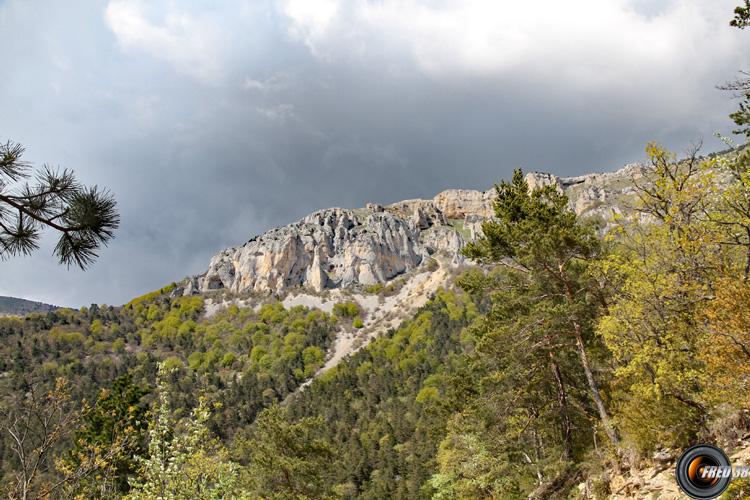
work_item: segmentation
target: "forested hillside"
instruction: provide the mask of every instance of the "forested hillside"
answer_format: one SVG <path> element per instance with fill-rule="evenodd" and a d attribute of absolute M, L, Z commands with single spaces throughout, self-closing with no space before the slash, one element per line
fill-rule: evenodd
<path fill-rule="evenodd" d="M 497 186 L 493 217 L 482 224 L 482 235 L 462 251 L 471 264 L 409 319 L 324 373 L 319 372 L 341 328 L 355 335 L 362 323 L 355 303 L 342 303 L 329 313 L 301 306 L 288 308 L 269 298 L 253 307 L 229 302 L 206 313 L 208 295 L 176 296 L 174 284 L 118 307 L 100 305 L 76 311 L 65 309 L 0 320 L 0 397 L 2 401 L 0 456 L 4 492 L 8 497 L 149 498 L 522 498 L 638 496 L 637 490 L 614 491 L 613 474 L 627 475 L 652 462 L 655 451 L 671 457 L 697 441 L 715 442 L 731 451 L 750 430 L 746 412 L 750 338 L 750 154 L 746 148 L 705 159 L 693 154 L 682 160 L 655 145 L 648 146 L 650 163 L 633 179 L 626 209 L 615 213 L 612 220 L 578 217 L 557 184 L 530 187 L 521 171 Z M 742 497 L 743 482 L 734 482 L 729 494 Z"/>
<path fill-rule="evenodd" d="M 116 396 L 139 394 L 125 408 L 132 404 L 144 409 L 138 418 L 144 419 L 156 397 L 153 393 L 158 365 L 163 369 L 170 407 L 182 414 L 196 406 L 202 396 L 209 397 L 212 405 L 211 432 L 228 442 L 240 428 L 252 423 L 257 412 L 270 403 L 284 398 L 322 365 L 326 349 L 330 346 L 335 319 L 327 314 L 298 307 L 287 310 L 278 303 L 270 303 L 256 311 L 231 307 L 209 318 L 203 317 L 203 299 L 199 297 L 170 298 L 167 288 L 134 300 L 122 307 L 94 306 L 77 311 L 65 309 L 19 318 L 0 319 L 3 355 L 0 359 L 0 383 L 5 431 L 0 442 L 0 458 L 5 476 L 3 483 L 13 491 L 16 486 L 10 478 L 37 457 L 34 453 L 45 453 L 34 478 L 25 478 L 34 488 L 58 476 L 51 455 L 64 456 L 63 450 L 76 444 L 76 432 L 118 433 L 121 414 L 107 416 L 115 421 L 103 424 L 96 401 L 103 402 L 118 388 Z M 20 445 L 11 431 L 14 425 L 37 432 L 54 434 L 54 442 L 44 444 L 44 437 L 33 433 Z M 32 420 L 38 418 L 40 412 L 48 417 L 44 428 L 40 430 Z M 143 442 L 143 435 L 131 439 L 129 445 Z M 119 487 L 127 488 L 127 478 L 119 478 Z M 66 425 L 55 429 L 58 420 Z"/>
<path fill-rule="evenodd" d="M 57 307 L 48 304 L 12 297 L 0 296 L 0 315 L 24 315 L 35 312 L 51 311 Z"/>

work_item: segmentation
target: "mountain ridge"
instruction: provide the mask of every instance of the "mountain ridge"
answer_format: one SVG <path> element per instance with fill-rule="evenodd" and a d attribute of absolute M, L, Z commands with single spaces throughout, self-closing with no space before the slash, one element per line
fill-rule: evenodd
<path fill-rule="evenodd" d="M 333 344 L 325 355 L 325 364 L 299 388 L 304 389 L 310 382 L 391 329 L 396 329 L 442 288 L 452 289 L 454 278 L 471 263 L 461 252 L 465 244 L 480 235 L 482 222 L 493 216 L 494 190 L 447 189 L 430 199 L 410 199 L 386 205 L 371 203 L 362 208 L 350 209 L 335 207 L 316 211 L 288 225 L 275 228 L 250 238 L 245 244 L 224 249 L 212 258 L 206 272 L 183 280 L 171 291 L 171 295 L 205 295 L 206 316 L 212 316 L 232 305 L 258 311 L 267 301 L 280 300 L 286 307 L 301 306 L 329 312 L 339 303 L 356 304 L 362 324 L 358 329 L 346 324 L 337 328 Z M 605 229 L 617 214 L 626 210 L 626 200 L 633 195 L 633 179 L 643 175 L 646 167 L 640 164 L 630 164 L 616 171 L 573 177 L 559 177 L 549 173 L 529 172 L 524 176 L 530 190 L 551 184 L 568 195 L 570 206 L 579 215 L 603 219 Z"/>
<path fill-rule="evenodd" d="M 59 308 L 60 307 L 41 302 L 8 296 L 0 296 L 0 316 L 22 316 L 30 313 L 39 312 L 48 312 Z"/>
<path fill-rule="evenodd" d="M 234 293 L 252 293 L 286 295 L 291 289 L 302 288 L 318 292 L 340 288 L 360 289 L 386 284 L 397 278 L 417 271 L 435 255 L 445 256 L 454 268 L 466 262 L 460 251 L 466 243 L 481 233 L 481 222 L 493 216 L 494 190 L 447 189 L 429 199 L 410 199 L 386 205 L 370 203 L 364 207 L 352 209 L 333 207 L 316 211 L 292 223 L 271 229 L 250 239 L 244 244 L 226 248 L 212 257 L 205 272 L 185 280 L 175 293 L 187 295 L 222 290 Z M 632 181 L 643 175 L 646 167 L 638 163 L 631 163 L 614 172 L 594 173 L 571 177 L 560 177 L 549 173 L 529 172 L 525 177 L 530 189 L 552 184 L 569 197 L 571 207 L 579 216 L 600 216 L 606 223 L 623 210 L 623 200 L 634 193 Z"/>

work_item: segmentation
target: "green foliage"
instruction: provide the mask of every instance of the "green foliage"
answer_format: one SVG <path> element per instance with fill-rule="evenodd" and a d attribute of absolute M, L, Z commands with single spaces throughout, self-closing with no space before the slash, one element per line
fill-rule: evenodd
<path fill-rule="evenodd" d="M 149 303 L 162 296 L 167 294 L 173 290 L 174 286 L 173 284 L 162 288 L 135 298 L 128 302 L 125 306 L 132 308 L 144 303 Z"/>
<path fill-rule="evenodd" d="M 742 29 L 750 25 L 750 0 L 744 0 L 744 5 L 741 5 L 735 8 L 734 12 L 735 16 L 730 23 L 731 26 L 736 27 Z"/>
<path fill-rule="evenodd" d="M 136 472 L 136 461 L 145 454 L 145 432 L 148 424 L 146 415 L 147 409 L 142 400 L 149 392 L 133 384 L 130 374 L 116 378 L 109 389 L 102 389 L 95 404 L 89 411 L 85 411 L 81 427 L 75 432 L 74 447 L 62 461 L 60 466 L 71 472 L 81 468 L 93 458 L 97 463 L 97 471 L 75 485 L 75 493 L 89 498 L 107 498 L 114 495 L 127 493 L 129 487 L 128 478 Z"/>
<path fill-rule="evenodd" d="M 297 307 L 287 310 L 279 303 L 267 305 L 256 313 L 251 309 L 229 308 L 209 318 L 203 317 L 203 299 L 199 297 L 169 297 L 168 287 L 119 308 L 94 306 L 79 311 L 61 309 L 20 319 L 0 318 L 0 354 L 0 401 L 10 401 L 14 394 L 23 394 L 31 381 L 46 389 L 59 376 L 71 379 L 71 398 L 80 406 L 84 400 L 95 401 L 103 395 L 102 387 L 110 394 L 117 379 L 127 374 L 135 387 L 154 386 L 158 363 L 162 363 L 168 372 L 171 406 L 183 414 L 198 405 L 198 396 L 202 394 L 224 404 L 212 412 L 207 425 L 226 443 L 230 443 L 237 431 L 253 422 L 257 413 L 268 405 L 285 398 L 320 368 L 334 337 L 335 320 L 324 313 Z M 105 449 L 94 439 L 90 449 L 78 448 L 79 457 L 61 460 L 60 467 L 70 472 L 83 462 L 83 454 L 99 461 L 97 476 L 102 486 L 114 492 L 113 482 L 123 485 L 123 476 L 133 476 L 125 466 L 114 465 L 117 450 Z M 9 464 L 11 450 L 9 436 L 0 434 L 0 463 Z M 76 437 L 58 442 L 57 456 L 65 458 L 67 452 L 74 448 Z M 124 423 L 109 422 L 120 430 L 129 426 Z M 99 495 L 89 488 L 85 496 Z M 117 445 L 126 448 L 124 439 Z M 0 469 L 0 475 L 12 472 Z M 151 401 L 146 395 L 144 405 Z M 90 411 L 98 412 L 96 404 Z"/>
<path fill-rule="evenodd" d="M 179 369 L 183 368 L 184 364 L 181 358 L 177 356 L 169 356 L 164 361 L 164 366 L 167 371 L 175 371 Z"/>
<path fill-rule="evenodd" d="M 404 282 L 403 278 L 399 278 L 392 280 L 387 284 L 378 283 L 370 285 L 364 286 L 364 292 L 372 294 L 377 294 L 384 297 L 387 296 L 391 296 L 398 293 L 403 286 Z"/>
<path fill-rule="evenodd" d="M 333 315 L 271 302 L 256 311 L 234 305 L 205 318 L 202 297 L 169 297 L 169 287 L 134 300 L 121 308 L 94 305 L 77 311 L 63 309 L 19 319 L 0 319 L 0 407 L 15 408 L 32 385 L 54 391 L 49 382 L 63 375 L 71 380 L 65 407 L 83 406 L 82 417 L 71 418 L 71 429 L 48 450 L 43 476 L 33 480 L 33 489 L 81 475 L 64 493 L 83 497 L 182 498 L 546 498 L 577 494 L 573 483 L 583 477 L 598 496 L 612 494 L 606 476 L 614 461 L 665 446 L 677 448 L 699 440 L 740 439 L 747 431 L 742 412 L 750 403 L 750 173 L 747 150 L 702 161 L 694 155 L 683 161 L 650 144 L 651 168 L 634 182 L 640 203 L 634 216 L 621 215 L 603 240 L 597 227 L 579 220 L 553 185 L 530 192 L 520 171 L 497 187 L 496 218 L 484 224 L 485 237 L 468 246 L 467 254 L 484 264 L 467 270 L 455 280 L 461 291 L 441 290 L 399 328 L 383 334 L 330 370 L 319 373 L 338 327 L 362 327 L 360 307 L 353 301 L 335 305 Z M 19 470 L 7 435 L 0 442 L 3 481 Z M 742 497 L 746 485 L 738 481 L 727 494 Z M 209 410 L 207 399 L 223 402 Z M 298 386 L 318 374 L 302 392 Z M 153 396 L 141 389 L 157 385 Z"/>
<path fill-rule="evenodd" d="M 747 72 L 743 71 L 743 77 L 720 88 L 732 91 L 736 93 L 736 97 L 740 97 L 742 100 L 739 105 L 739 109 L 729 116 L 740 128 L 734 132 L 738 134 L 743 134 L 750 138 L 750 79 Z M 744 0 L 744 4 L 735 8 L 734 12 L 735 16 L 729 24 L 740 29 L 750 26 L 750 0 Z"/>
<path fill-rule="evenodd" d="M 483 224 L 484 237 L 467 245 L 465 254 L 488 264 L 499 264 L 493 275 L 485 277 L 475 273 L 464 275 L 459 281 L 470 294 L 491 296 L 492 312 L 474 325 L 472 332 L 478 357 L 475 363 L 498 391 L 497 398 L 507 391 L 516 395 L 522 403 L 485 417 L 503 421 L 512 429 L 516 421 L 528 421 L 523 439 L 532 443 L 538 437 L 531 434 L 552 427 L 561 427 L 563 457 L 570 459 L 578 446 L 573 432 L 575 419 L 590 418 L 589 407 L 594 406 L 604 430 L 614 444 L 618 439 L 608 416 L 593 368 L 592 357 L 601 351 L 601 345 L 592 332 L 596 317 L 603 304 L 606 292 L 592 274 L 592 264 L 602 258 L 603 248 L 593 227 L 580 221 L 569 207 L 567 197 L 551 185 L 530 191 L 521 171 L 516 170 L 510 183 L 504 181 L 496 187 L 495 218 Z M 581 399 L 580 388 L 588 389 L 588 400 Z M 548 405 L 549 400 L 557 401 L 557 407 Z M 545 423 L 546 416 L 554 420 Z"/>
<path fill-rule="evenodd" d="M 441 291 L 414 318 L 395 331 L 380 337 L 345 362 L 317 377 L 310 387 L 289 402 L 287 420 L 293 422 L 305 417 L 322 417 L 325 424 L 321 430 L 324 439 L 329 440 L 333 449 L 333 459 L 326 469 L 328 489 L 346 498 L 429 498 L 433 489 L 427 482 L 435 470 L 434 457 L 447 420 L 455 406 L 463 400 L 448 382 L 447 375 L 463 368 L 459 361 L 461 329 L 477 315 L 476 309 L 467 296 Z"/>
<path fill-rule="evenodd" d="M 750 137 L 750 91 L 744 95 L 743 99 L 738 106 L 738 110 L 733 112 L 729 116 L 739 128 L 733 131 L 737 134 L 743 134 Z"/>
<path fill-rule="evenodd" d="M 286 419 L 282 408 L 276 404 L 260 413 L 254 425 L 247 443 L 248 476 L 256 495 L 266 498 L 325 498 L 333 453 L 329 443 L 321 437 L 323 422 L 320 417 L 310 417 L 291 422 Z"/>
<path fill-rule="evenodd" d="M 338 318 L 354 318 L 360 313 L 360 309 L 358 303 L 351 301 L 347 301 L 349 302 L 338 303 L 334 305 L 333 310 L 333 315 Z"/>
<path fill-rule="evenodd" d="M 238 466 L 230 461 L 226 452 L 221 445 L 211 438 L 207 425 L 210 413 L 206 400 L 201 398 L 197 407 L 193 410 L 188 418 L 177 420 L 173 414 L 168 395 L 169 389 L 165 380 L 167 372 L 161 365 L 157 389 L 158 404 L 148 430 L 148 457 L 138 457 L 140 469 L 137 479 L 132 481 L 132 488 L 127 498 L 135 500 L 159 498 L 168 499 L 213 499 L 241 496 Z"/>
<path fill-rule="evenodd" d="M 653 162 L 648 187 L 641 188 L 639 212 L 654 219 L 649 225 L 622 219 L 618 234 L 621 244 L 603 265 L 602 272 L 618 283 L 617 293 L 599 325 L 599 331 L 617 363 L 615 387 L 620 427 L 637 448 L 648 452 L 658 446 L 684 446 L 694 438 L 708 415 L 700 400 L 705 374 L 703 363 L 696 355 L 702 332 L 696 316 L 697 309 L 710 294 L 712 270 L 721 266 L 722 246 L 713 227 L 703 216 L 710 179 L 701 169 L 699 160 L 694 156 L 684 163 L 676 162 L 671 154 L 651 144 L 647 150 Z"/>
<path fill-rule="evenodd" d="M 120 221 L 114 198 L 110 192 L 94 186 L 88 187 L 80 184 L 71 170 L 54 169 L 46 165 L 35 174 L 33 183 L 26 182 L 31 175 L 31 166 L 22 159 L 25 149 L 19 144 L 9 141 L 0 144 L 0 258 L 29 254 L 37 249 L 41 231 L 45 229 L 53 229 L 59 233 L 59 238 L 53 251 L 60 263 L 69 266 L 73 264 L 85 270 L 96 258 L 98 250 L 112 239 Z"/>
<path fill-rule="evenodd" d="M 466 420 L 460 413 L 450 420 L 448 427 L 448 437 L 442 441 L 436 458 L 440 466 L 440 472 L 432 476 L 430 483 L 435 490 L 433 498 L 442 499 L 477 498 L 523 498 L 521 484 L 517 472 L 519 456 L 498 455 L 497 442 L 498 432 L 490 433 L 483 429 L 479 421 Z"/>
<path fill-rule="evenodd" d="M 307 346 L 302 353 L 302 357 L 304 364 L 304 369 L 305 377 L 311 377 L 323 364 L 325 358 L 325 354 L 323 350 L 316 346 Z"/>
<path fill-rule="evenodd" d="M 364 291 L 369 294 L 379 294 L 383 292 L 385 287 L 382 283 L 376 283 L 374 284 L 365 286 Z"/>

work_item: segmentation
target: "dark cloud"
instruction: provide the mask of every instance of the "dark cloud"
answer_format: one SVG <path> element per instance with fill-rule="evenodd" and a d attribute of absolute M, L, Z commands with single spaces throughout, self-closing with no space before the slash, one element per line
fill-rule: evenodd
<path fill-rule="evenodd" d="M 109 186 L 119 199 L 123 227 L 89 272 L 62 269 L 51 259 L 51 234 L 37 255 L 0 262 L 0 293 L 74 306 L 100 302 L 117 304 L 189 274 L 201 272 L 214 252 L 276 225 L 288 223 L 315 209 L 430 196 L 448 187 L 487 188 L 518 166 L 568 175 L 613 169 L 641 158 L 645 142 L 655 139 L 677 149 L 702 136 L 708 149 L 720 148 L 712 133 L 732 130 L 727 115 L 735 104 L 713 88 L 748 63 L 745 34 L 725 26 L 733 2 L 712 0 L 658 3 L 580 0 L 571 3 L 570 18 L 559 19 L 542 33 L 521 18 L 509 25 L 492 19 L 525 15 L 525 11 L 498 12 L 497 2 L 399 2 L 405 13 L 400 19 L 389 1 L 373 3 L 323 0 L 215 3 L 114 1 L 84 2 L 35 2 L 8 0 L 0 3 L 0 56 L 8 69 L 0 80 L 0 136 L 27 144 L 29 160 L 73 167 L 82 181 Z M 595 9 L 605 26 L 576 21 L 576 7 Z M 453 30 L 453 19 L 476 24 Z M 608 35 L 619 18 L 621 31 Z"/>

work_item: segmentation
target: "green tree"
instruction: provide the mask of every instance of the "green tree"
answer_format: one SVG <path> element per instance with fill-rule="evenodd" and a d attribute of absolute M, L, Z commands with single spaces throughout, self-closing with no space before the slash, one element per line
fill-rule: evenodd
<path fill-rule="evenodd" d="M 502 432 L 498 429 L 488 430 L 483 421 L 461 412 L 450 420 L 447 427 L 447 436 L 441 443 L 436 457 L 440 471 L 429 480 L 434 490 L 433 498 L 441 500 L 468 498 L 523 498 L 519 471 L 517 466 L 519 455 L 513 456 L 502 450 L 502 446 L 498 447 L 498 438 Z"/>
<path fill-rule="evenodd" d="M 96 186 L 86 187 L 78 183 L 72 171 L 55 169 L 45 166 L 35 174 L 35 183 L 30 184 L 27 180 L 31 175 L 31 166 L 22 159 L 24 148 L 20 144 L 9 141 L 0 145 L 0 258 L 30 253 L 37 249 L 42 229 L 47 228 L 54 229 L 60 233 L 54 252 L 60 263 L 69 266 L 73 263 L 83 269 L 90 265 L 97 256 L 97 250 L 111 239 L 119 224 L 119 217 L 114 199 L 110 192 Z"/>
<path fill-rule="evenodd" d="M 610 420 L 599 386 L 603 374 L 596 362 L 608 358 L 600 341 L 593 335 L 595 322 L 605 306 L 605 290 L 594 271 L 604 252 L 594 227 L 580 222 L 568 206 L 568 199 L 553 185 L 531 190 L 519 169 L 510 182 L 501 182 L 497 187 L 495 218 L 483 224 L 484 237 L 467 246 L 466 254 L 491 267 L 489 273 L 469 272 L 458 280 L 459 286 L 486 306 L 487 310 L 462 335 L 466 348 L 465 361 L 476 392 L 451 419 L 436 458 L 439 470 L 430 480 L 438 498 L 500 498 L 529 496 L 542 499 L 566 489 L 574 474 L 574 462 L 579 461 L 601 428 L 615 446 L 620 440 Z M 456 386 L 464 384 L 465 375 L 453 378 Z"/>
<path fill-rule="evenodd" d="M 325 491 L 333 455 L 330 445 L 320 437 L 322 422 L 320 418 L 303 418 L 295 422 L 286 421 L 283 407 L 275 405 L 260 413 L 254 425 L 250 440 L 246 444 L 249 449 L 249 475 L 257 494 L 264 498 L 323 498 L 330 495 Z"/>
<path fill-rule="evenodd" d="M 750 149 L 745 149 L 707 161 L 706 168 L 716 172 L 710 187 L 710 202 L 705 213 L 709 222 L 716 226 L 716 239 L 728 257 L 715 269 L 711 291 L 711 300 L 705 301 L 699 312 L 698 322 L 706 333 L 700 341 L 700 357 L 704 362 L 707 370 L 705 398 L 708 404 L 716 407 L 720 405 L 743 408 L 750 404 L 748 396 L 748 375 L 750 369 L 750 282 Z"/>
<path fill-rule="evenodd" d="M 644 178 L 636 183 L 640 200 L 632 217 L 621 219 L 613 235 L 618 241 L 616 249 L 602 265 L 603 272 L 611 275 L 618 286 L 607 313 L 597 326 L 616 362 L 615 393 L 618 422 L 631 443 L 641 450 L 648 451 L 657 446 L 678 446 L 686 444 L 705 424 L 708 410 L 701 398 L 705 380 L 705 366 L 697 354 L 703 331 L 697 315 L 700 309 L 712 296 L 712 277 L 723 264 L 724 251 L 714 225 L 707 221 L 705 215 L 711 178 L 708 171 L 703 169 L 695 147 L 685 161 L 676 161 L 675 156 L 653 143 L 646 148 L 652 163 Z"/>
<path fill-rule="evenodd" d="M 741 99 L 738 110 L 731 114 L 730 117 L 740 128 L 734 132 L 744 134 L 750 138 L 750 80 L 748 71 L 741 71 L 742 76 L 733 82 L 728 83 L 719 88 L 734 92 L 736 97 Z M 744 0 L 744 4 L 735 8 L 734 12 L 735 16 L 729 24 L 740 29 L 750 26 L 750 0 Z"/>
<path fill-rule="evenodd" d="M 713 179 L 704 172 L 708 181 L 706 186 L 710 191 L 710 206 L 706 207 L 705 214 L 709 221 L 716 225 L 722 238 L 722 244 L 739 249 L 744 256 L 739 259 L 744 260 L 743 279 L 747 282 L 750 277 L 750 148 L 745 147 L 744 149 L 716 158 L 707 161 L 704 170 L 716 172 L 721 178 Z M 727 178 L 723 183 L 721 177 Z"/>
<path fill-rule="evenodd" d="M 531 293 L 520 296 L 509 291 L 497 291 L 493 294 L 493 306 L 488 314 L 474 323 L 464 335 L 472 350 L 466 358 L 477 395 L 464 404 L 464 408 L 451 418 L 437 456 L 439 472 L 432 480 L 432 485 L 447 498 L 451 498 L 449 492 L 457 498 L 503 498 L 520 496 L 554 480 L 575 459 L 581 456 L 582 447 L 589 442 L 590 419 L 584 380 L 577 363 L 574 349 L 555 333 L 560 324 L 556 313 L 561 312 L 548 304 L 530 302 Z"/>
<path fill-rule="evenodd" d="M 601 242 L 592 226 L 581 223 L 568 205 L 568 198 L 551 185 L 530 191 L 521 170 L 516 170 L 510 183 L 504 181 L 496 187 L 495 218 L 482 225 L 484 236 L 466 247 L 466 254 L 482 262 L 505 266 L 514 277 L 508 286 L 521 293 L 535 287 L 541 291 L 541 308 L 548 310 L 556 310 L 555 315 L 563 321 L 555 321 L 553 334 L 560 347 L 549 353 L 552 375 L 555 371 L 557 353 L 564 353 L 567 347 L 572 347 L 576 352 L 588 386 L 590 397 L 595 404 L 604 430 L 612 443 L 618 443 L 618 438 L 604 403 L 589 355 L 587 343 L 594 344 L 592 323 L 598 307 L 605 306 L 603 290 L 590 274 L 591 264 L 601 258 L 602 252 Z M 558 384 L 558 399 L 564 403 L 566 396 L 562 384 Z M 566 454 L 570 454 L 571 447 L 568 443 Z"/>
<path fill-rule="evenodd" d="M 332 312 L 333 315 L 338 318 L 355 318 L 360 312 L 360 307 L 356 302 L 348 301 L 347 302 L 337 303 L 334 306 Z"/>
<path fill-rule="evenodd" d="M 124 375 L 116 379 L 108 389 L 101 390 L 98 399 L 92 408 L 85 410 L 80 429 L 75 433 L 74 448 L 57 466 L 63 471 L 73 471 L 88 463 L 97 462 L 97 471 L 75 485 L 75 494 L 91 498 L 106 498 L 127 493 L 129 489 L 128 479 L 137 471 L 137 458 L 145 455 L 145 435 L 148 424 L 147 407 L 141 400 L 149 392 L 134 384 L 130 375 Z"/>
<path fill-rule="evenodd" d="M 744 5 L 739 6 L 735 8 L 734 12 L 735 16 L 730 23 L 731 26 L 736 27 L 743 29 L 748 26 L 750 26 L 750 0 L 744 0 Z"/>
<path fill-rule="evenodd" d="M 169 387 L 166 381 L 166 370 L 160 366 L 157 393 L 158 400 L 148 431 L 148 453 L 146 458 L 139 458 L 139 473 L 131 484 L 132 488 L 127 498 L 137 500 L 159 498 L 167 500 L 176 499 L 201 499 L 237 498 L 243 496 L 239 484 L 239 466 L 229 460 L 227 452 L 211 435 L 207 426 L 211 414 L 205 398 L 200 398 L 199 404 L 187 418 L 179 420 L 174 416 L 169 399 Z"/>
<path fill-rule="evenodd" d="M 729 115 L 730 117 L 739 128 L 733 132 L 737 134 L 743 134 L 750 137 L 750 78 L 747 77 L 750 73 L 744 71 L 740 72 L 743 76 L 733 81 L 719 87 L 720 89 L 730 91 L 734 93 L 734 97 L 740 99 L 739 109 Z"/>

